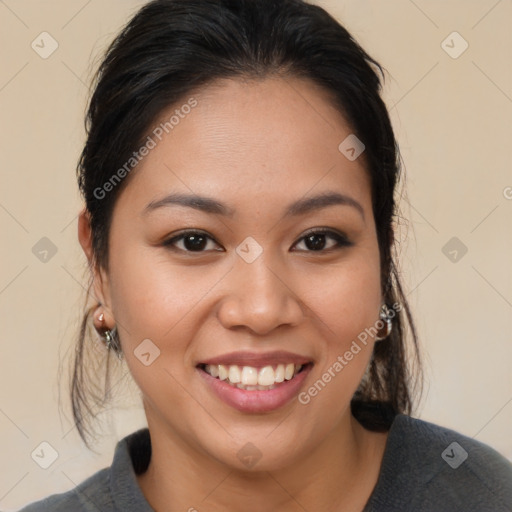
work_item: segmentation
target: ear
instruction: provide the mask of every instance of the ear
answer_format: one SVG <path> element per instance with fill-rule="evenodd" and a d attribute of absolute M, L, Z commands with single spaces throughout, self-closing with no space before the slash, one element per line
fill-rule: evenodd
<path fill-rule="evenodd" d="M 93 296 L 103 306 L 105 318 L 105 323 L 108 327 L 115 325 L 111 307 L 110 289 L 108 276 L 105 270 L 98 265 L 95 259 L 92 243 L 92 233 L 90 221 L 90 213 L 85 207 L 80 213 L 78 219 L 78 238 L 81 246 L 87 258 L 90 270 L 93 276 Z"/>

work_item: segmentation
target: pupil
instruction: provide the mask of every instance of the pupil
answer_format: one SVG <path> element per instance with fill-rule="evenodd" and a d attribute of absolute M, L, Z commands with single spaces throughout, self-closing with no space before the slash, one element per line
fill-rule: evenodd
<path fill-rule="evenodd" d="M 321 234 L 314 234 L 309 236 L 306 239 L 306 245 L 307 245 L 309 249 L 316 250 L 322 250 L 325 244 L 325 235 Z M 312 242 L 309 245 L 308 242 Z"/>
<path fill-rule="evenodd" d="M 188 235 L 184 240 L 185 246 L 189 249 L 194 250 L 203 249 L 205 245 L 205 237 L 201 235 Z"/>

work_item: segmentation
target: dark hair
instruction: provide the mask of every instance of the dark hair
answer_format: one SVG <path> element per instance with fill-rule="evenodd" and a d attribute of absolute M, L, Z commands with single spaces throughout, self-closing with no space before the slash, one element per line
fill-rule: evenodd
<path fill-rule="evenodd" d="M 377 431 L 387 430 L 397 413 L 410 414 L 421 370 L 417 336 L 409 306 L 401 286 L 394 256 L 393 222 L 399 217 L 395 194 L 401 171 L 399 151 L 386 107 L 380 96 L 384 73 L 382 67 L 366 53 L 345 29 L 323 9 L 300 0 L 154 0 L 142 7 L 112 42 L 97 72 L 86 120 L 87 140 L 77 167 L 78 181 L 90 217 L 94 264 L 108 270 L 108 236 L 114 204 L 119 193 L 129 180 L 130 174 L 107 194 L 97 192 L 144 142 L 152 125 L 164 109 L 183 101 L 194 91 L 220 78 L 262 79 L 269 76 L 305 78 L 321 86 L 350 125 L 353 132 L 365 145 L 365 166 L 371 178 L 372 202 L 380 254 L 382 292 L 386 304 L 401 304 L 402 308 L 394 316 L 392 333 L 382 342 L 376 343 L 368 369 L 351 402 L 352 413 L 366 428 Z M 106 364 L 104 386 L 98 384 L 96 368 L 91 379 L 87 372 L 85 354 L 88 320 L 94 307 L 87 309 L 83 318 L 74 360 L 71 396 L 74 420 L 81 437 L 87 445 L 88 422 L 95 416 L 94 406 L 101 408 L 109 398 L 109 357 L 101 356 L 101 364 Z M 413 372 L 406 345 L 406 323 L 410 329 L 416 367 Z"/>

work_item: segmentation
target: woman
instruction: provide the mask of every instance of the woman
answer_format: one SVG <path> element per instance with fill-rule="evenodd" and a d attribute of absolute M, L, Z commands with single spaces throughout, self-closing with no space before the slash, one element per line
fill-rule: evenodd
<path fill-rule="evenodd" d="M 420 382 L 419 364 L 409 369 L 405 334 L 408 323 L 414 356 L 419 363 L 415 329 L 393 259 L 394 194 L 400 174 L 398 149 L 385 105 L 380 97 L 379 65 L 322 9 L 299 0 L 157 0 L 144 5 L 111 45 L 101 66 L 88 112 L 88 138 L 79 163 L 79 186 L 86 202 L 78 224 L 79 241 L 89 261 L 96 304 L 86 312 L 78 345 L 72 395 L 75 423 L 86 444 L 94 397 L 87 392 L 86 332 L 90 317 L 109 351 L 124 360 L 141 392 L 148 426 L 118 442 L 112 466 L 97 473 L 71 491 L 31 505 L 22 510 L 146 511 L 385 511 L 512 510 L 512 465 L 492 448 L 448 429 L 411 417 L 415 392 Z"/>

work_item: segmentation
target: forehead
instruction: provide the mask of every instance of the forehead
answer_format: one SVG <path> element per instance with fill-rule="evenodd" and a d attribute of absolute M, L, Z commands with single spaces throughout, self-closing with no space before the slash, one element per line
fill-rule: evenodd
<path fill-rule="evenodd" d="M 123 194 L 129 196 L 132 204 L 175 190 L 205 194 L 218 197 L 233 205 L 246 202 L 249 198 L 262 204 L 282 204 L 288 195 L 292 200 L 314 192 L 334 188 L 357 197 L 358 201 L 369 204 L 370 186 L 369 177 L 364 165 L 364 154 L 352 162 L 339 149 L 340 144 L 353 133 L 351 128 L 320 87 L 307 80 L 287 77 L 256 80 L 220 80 L 185 97 L 180 103 L 165 110 L 150 129 L 148 133 L 155 145 L 138 165 L 132 179 Z M 183 105 L 195 105 L 190 108 Z"/>

